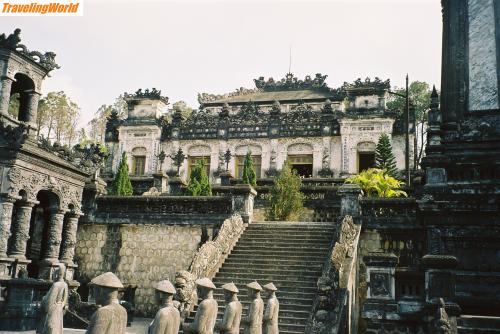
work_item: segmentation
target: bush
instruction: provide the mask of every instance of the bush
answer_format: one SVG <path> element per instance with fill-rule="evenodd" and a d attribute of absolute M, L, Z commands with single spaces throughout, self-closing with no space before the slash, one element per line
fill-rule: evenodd
<path fill-rule="evenodd" d="M 211 188 L 208 177 L 205 170 L 205 166 L 203 161 L 199 161 L 192 169 L 190 175 L 190 179 L 189 184 L 187 188 L 188 194 L 192 196 L 211 196 L 212 194 Z"/>
<path fill-rule="evenodd" d="M 242 176 L 242 181 L 244 184 L 248 184 L 255 187 L 256 185 L 256 175 L 253 164 L 252 156 L 250 151 L 248 151 L 245 157 Z"/>
<path fill-rule="evenodd" d="M 401 188 L 404 183 L 394 178 L 381 169 L 372 168 L 362 172 L 357 175 L 348 178 L 345 182 L 348 183 L 358 184 L 362 189 L 365 196 L 370 197 L 408 197 L 405 191 L 401 190 Z"/>
<path fill-rule="evenodd" d="M 112 189 L 112 194 L 120 196 L 129 196 L 133 194 L 133 189 L 130 181 L 129 174 L 128 164 L 127 160 L 127 156 L 125 152 L 123 152 L 121 161 L 117 172 L 114 179 Z"/>
<path fill-rule="evenodd" d="M 286 221 L 295 220 L 299 217 L 303 207 L 304 196 L 300 191 L 302 180 L 295 170 L 292 170 L 291 165 L 286 161 L 283 168 L 275 178 L 274 183 L 270 191 L 268 207 L 266 210 L 266 219 L 272 221 Z"/>

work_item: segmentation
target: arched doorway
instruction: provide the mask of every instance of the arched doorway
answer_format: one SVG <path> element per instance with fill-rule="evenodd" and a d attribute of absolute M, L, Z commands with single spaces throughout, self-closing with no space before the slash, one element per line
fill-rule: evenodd
<path fill-rule="evenodd" d="M 50 191 L 42 190 L 37 195 L 38 204 L 34 206 L 30 222 L 29 237 L 26 250 L 26 258 L 32 262 L 28 265 L 28 277 L 38 277 L 39 269 L 39 262 L 47 250 L 48 231 L 52 213 L 56 211 L 59 207 L 59 199 L 57 195 Z"/>
<path fill-rule="evenodd" d="M 35 85 L 32 79 L 25 75 L 21 73 L 17 73 L 14 77 L 15 81 L 12 83 L 10 99 L 9 106 L 9 113 L 20 121 L 27 122 L 35 122 L 37 119 L 33 119 L 33 115 L 30 115 L 30 109 L 31 99 L 35 93 Z"/>

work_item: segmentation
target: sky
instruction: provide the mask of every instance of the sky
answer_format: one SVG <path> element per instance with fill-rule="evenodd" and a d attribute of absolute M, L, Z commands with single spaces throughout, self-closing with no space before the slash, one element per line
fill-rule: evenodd
<path fill-rule="evenodd" d="M 330 87 L 338 87 L 345 81 L 377 76 L 383 79 L 390 79 L 393 86 L 404 86 L 406 72 L 412 80 L 425 81 L 439 88 L 441 52 L 441 9 L 439 0 L 334 0 L 326 1 L 244 0 L 220 1 L 184 0 L 84 0 L 84 13 L 83 17 L 0 17 L 0 32 L 10 33 L 17 27 L 21 28 L 22 43 L 31 50 L 55 52 L 61 68 L 53 71 L 42 87 L 43 93 L 63 90 L 82 108 L 80 123 L 87 123 L 102 104 L 112 104 L 117 96 L 125 92 L 133 93 L 140 88 L 157 88 L 173 102 L 183 100 L 193 107 L 198 108 L 197 93 L 202 92 L 218 94 L 230 92 L 241 87 L 254 88 L 253 79 L 262 76 L 281 80 L 289 70 L 300 78 L 317 73 L 328 74 L 327 83 Z"/>

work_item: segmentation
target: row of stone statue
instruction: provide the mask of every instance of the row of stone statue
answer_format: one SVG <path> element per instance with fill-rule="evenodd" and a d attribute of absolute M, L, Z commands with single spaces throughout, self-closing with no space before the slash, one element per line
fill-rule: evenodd
<path fill-rule="evenodd" d="M 246 334 L 279 334 L 278 325 L 279 302 L 276 297 L 277 288 L 272 283 L 266 284 L 263 288 L 255 281 L 246 285 L 251 302 L 248 314 L 242 318 L 242 305 L 239 301 L 237 295 L 239 291 L 234 283 L 227 283 L 222 286 L 226 303 L 226 307 L 222 321 L 216 322 L 218 307 L 217 301 L 213 297 L 213 291 L 216 287 L 209 278 L 203 278 L 196 280 L 198 294 L 202 299 L 199 305 L 193 322 L 182 324 L 183 333 L 204 334 L 212 334 L 216 329 L 220 333 L 236 334 L 240 332 L 240 324 L 244 326 Z M 127 313 L 124 307 L 118 302 L 118 291 L 124 287 L 119 279 L 110 271 L 94 278 L 91 282 L 93 286 L 96 304 L 102 306 L 92 315 L 86 334 L 125 334 L 127 322 Z M 58 279 L 52 286 L 42 301 L 42 315 L 41 334 L 63 334 L 63 315 L 67 306 L 68 292 L 68 286 L 64 280 L 65 267 L 60 263 L 59 268 Z M 154 285 L 156 299 L 159 304 L 160 308 L 148 329 L 148 334 L 175 334 L 179 332 L 181 319 L 179 311 L 174 305 L 173 297 L 177 291 L 169 280 L 163 280 Z M 264 313 L 264 303 L 260 295 L 263 289 L 267 291 L 269 298 Z"/>

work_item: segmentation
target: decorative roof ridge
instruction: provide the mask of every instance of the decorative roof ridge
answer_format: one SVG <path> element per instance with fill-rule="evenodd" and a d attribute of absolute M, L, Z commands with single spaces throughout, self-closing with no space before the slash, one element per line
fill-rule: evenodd
<path fill-rule="evenodd" d="M 61 67 L 55 62 L 56 53 L 52 52 L 46 52 L 43 54 L 37 51 L 31 51 L 24 45 L 20 43 L 21 39 L 20 37 L 21 29 L 17 28 L 7 38 L 3 32 L 0 36 L 0 48 L 4 48 L 9 49 L 34 62 L 44 68 L 48 72 Z"/>
<path fill-rule="evenodd" d="M 157 90 L 157 89 L 153 87 L 150 91 L 148 88 L 143 91 L 142 89 L 138 89 L 135 93 L 131 94 L 126 93 L 126 92 L 123 94 L 126 101 L 130 101 L 136 99 L 152 99 L 161 100 L 166 103 L 168 104 L 168 102 L 169 98 L 165 96 L 161 96 L 161 90 Z"/>
<path fill-rule="evenodd" d="M 330 89 L 325 82 L 327 75 L 323 75 L 320 73 L 316 73 L 314 79 L 309 75 L 305 76 L 304 80 L 300 80 L 295 76 L 291 73 L 287 73 L 285 77 L 278 81 L 276 81 L 271 77 L 266 81 L 264 77 L 262 76 L 257 79 L 253 79 L 257 88 L 267 92 L 280 91 L 289 91 L 311 89 L 309 90 L 329 91 Z"/>
<path fill-rule="evenodd" d="M 198 101 L 201 105 L 202 104 L 232 97 L 249 95 L 254 93 L 263 92 L 263 90 L 257 88 L 251 89 L 240 87 L 241 88 L 237 88 L 234 92 L 230 92 L 225 94 L 218 94 L 202 93 L 198 93 Z"/>
<path fill-rule="evenodd" d="M 368 77 L 366 77 L 364 81 L 360 78 L 356 79 L 353 83 L 344 82 L 343 86 L 341 87 L 347 91 L 353 89 L 351 90 L 358 89 L 368 89 L 383 90 L 390 89 L 391 85 L 390 84 L 390 79 L 388 79 L 384 81 L 379 78 L 380 77 L 375 77 L 373 81 Z"/>

